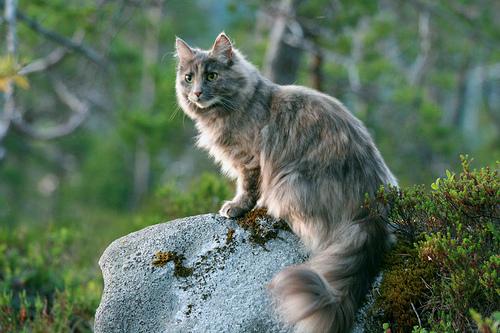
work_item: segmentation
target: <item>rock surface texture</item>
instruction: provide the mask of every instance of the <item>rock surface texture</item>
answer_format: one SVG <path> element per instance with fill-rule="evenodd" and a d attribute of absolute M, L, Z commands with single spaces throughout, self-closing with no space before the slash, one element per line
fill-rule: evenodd
<path fill-rule="evenodd" d="M 291 332 L 290 328 L 281 326 L 272 308 L 266 286 L 275 274 L 286 266 L 303 262 L 307 256 L 298 238 L 289 231 L 285 230 L 279 221 L 258 217 L 255 225 L 249 227 L 217 215 L 209 214 L 175 220 L 171 222 L 151 226 L 116 240 L 104 252 L 99 262 L 104 278 L 104 289 L 100 305 L 96 312 L 95 333 L 132 332 L 164 333 L 179 332 L 231 332 Z"/>

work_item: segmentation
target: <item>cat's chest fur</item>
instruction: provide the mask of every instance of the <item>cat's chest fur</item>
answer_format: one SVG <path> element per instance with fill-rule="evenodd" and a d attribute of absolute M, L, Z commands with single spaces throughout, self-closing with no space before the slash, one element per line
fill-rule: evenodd
<path fill-rule="evenodd" d="M 254 168 L 259 166 L 257 149 L 258 143 L 258 138 L 257 131 L 249 125 L 244 125 L 232 126 L 231 122 L 227 119 L 213 119 L 209 121 L 197 121 L 196 124 L 199 134 L 197 138 L 197 145 L 202 148 L 208 151 L 211 156 L 221 165 L 224 172 L 233 178 L 237 178 L 240 168 Z"/>

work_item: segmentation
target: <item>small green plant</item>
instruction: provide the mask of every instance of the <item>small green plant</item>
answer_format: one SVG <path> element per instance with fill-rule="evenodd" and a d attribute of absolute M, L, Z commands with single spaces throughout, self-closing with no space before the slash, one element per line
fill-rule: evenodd
<path fill-rule="evenodd" d="M 10 82 L 24 89 L 29 89 L 29 83 L 26 77 L 19 74 L 19 70 L 21 69 L 21 65 L 17 63 L 16 59 L 10 55 L 0 56 L 0 92 L 6 92 L 8 86 Z"/>
<path fill-rule="evenodd" d="M 419 325 L 418 326 L 414 326 L 412 330 L 412 333 L 437 333 L 433 331 L 428 331 L 428 330 L 424 328 Z"/>
<path fill-rule="evenodd" d="M 478 328 L 478 331 L 482 333 L 497 333 L 499 329 L 500 325 L 500 312 L 495 312 L 490 316 L 492 317 L 483 318 L 483 316 L 479 313 L 474 310 L 475 309 L 470 309 L 470 314 L 472 318 L 476 324 Z"/>

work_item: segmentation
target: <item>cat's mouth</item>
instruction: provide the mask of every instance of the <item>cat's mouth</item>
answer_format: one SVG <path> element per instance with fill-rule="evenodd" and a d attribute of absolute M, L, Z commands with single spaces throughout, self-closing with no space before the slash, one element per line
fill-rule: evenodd
<path fill-rule="evenodd" d="M 208 108 L 219 102 L 220 98 L 216 96 L 216 97 L 213 98 L 209 100 L 195 100 L 191 98 L 188 97 L 188 99 L 198 107 L 202 109 Z"/>

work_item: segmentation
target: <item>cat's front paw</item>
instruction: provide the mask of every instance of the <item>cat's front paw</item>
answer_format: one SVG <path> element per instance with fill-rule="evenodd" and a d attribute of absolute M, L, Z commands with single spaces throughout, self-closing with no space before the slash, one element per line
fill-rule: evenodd
<path fill-rule="evenodd" d="M 252 208 L 244 207 L 237 202 L 230 201 L 226 201 L 223 205 L 219 212 L 219 214 L 225 217 L 230 218 L 234 218 L 242 216 Z"/>

